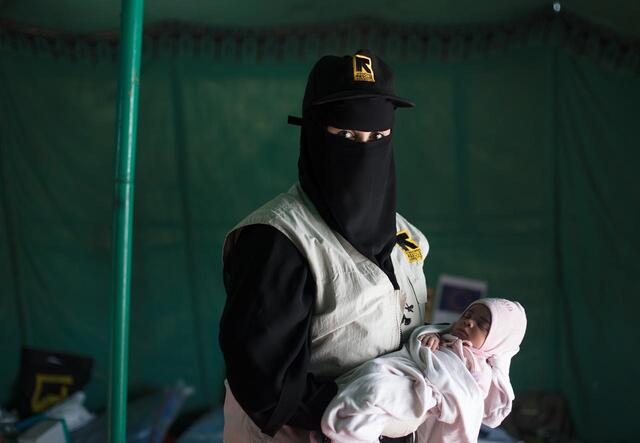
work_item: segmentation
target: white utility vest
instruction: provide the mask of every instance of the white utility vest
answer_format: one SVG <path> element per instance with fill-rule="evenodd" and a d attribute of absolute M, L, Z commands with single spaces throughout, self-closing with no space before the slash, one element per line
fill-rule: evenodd
<path fill-rule="evenodd" d="M 398 349 L 402 341 L 407 338 L 415 327 L 424 324 L 424 314 L 427 297 L 426 283 L 423 271 L 423 262 L 428 252 L 428 242 L 422 233 L 398 214 L 396 218 L 398 237 L 407 240 L 393 247 L 391 255 L 399 290 L 394 290 L 392 283 L 384 272 L 326 224 L 300 186 L 296 184 L 286 193 L 280 195 L 252 213 L 235 227 L 226 237 L 223 252 L 223 259 L 232 248 L 243 227 L 256 224 L 266 224 L 275 227 L 291 241 L 306 259 L 316 284 L 316 301 L 311 326 L 311 349 L 310 372 L 318 375 L 335 377 L 368 360 Z"/>

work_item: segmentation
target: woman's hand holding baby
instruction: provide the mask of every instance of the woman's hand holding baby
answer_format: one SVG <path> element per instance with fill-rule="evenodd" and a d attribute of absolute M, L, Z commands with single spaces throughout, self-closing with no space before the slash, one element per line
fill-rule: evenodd
<path fill-rule="evenodd" d="M 429 333 L 419 337 L 419 339 L 422 345 L 431 349 L 432 352 L 438 351 L 439 347 L 440 339 L 438 335 L 438 334 L 433 333 Z"/>

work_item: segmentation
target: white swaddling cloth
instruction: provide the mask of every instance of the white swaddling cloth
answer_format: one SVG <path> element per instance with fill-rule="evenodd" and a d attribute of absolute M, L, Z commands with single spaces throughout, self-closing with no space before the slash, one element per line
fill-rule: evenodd
<path fill-rule="evenodd" d="M 379 357 L 356 368 L 338 379 L 338 393 L 326 409 L 322 421 L 322 432 L 333 441 L 348 443 L 366 443 L 377 442 L 380 435 L 397 437 L 413 433 L 429 416 L 434 418 L 433 428 L 438 423 L 448 424 L 447 441 L 476 441 L 483 414 L 483 392 L 461 358 L 450 347 L 441 347 L 436 353 L 421 345 L 418 337 L 426 333 L 440 331 L 442 327 L 425 326 L 416 329 L 406 345 L 399 351 Z"/>
<path fill-rule="evenodd" d="M 419 337 L 427 333 L 443 331 L 443 326 L 424 326 L 416 329 L 402 350 L 379 357 L 352 370 L 337 379 L 338 393 L 326 409 L 321 423 L 324 434 L 334 442 L 349 443 L 366 443 L 377 442 L 380 435 L 398 437 L 417 431 L 418 442 L 476 442 L 481 422 L 492 427 L 498 426 L 510 411 L 514 397 L 508 374 L 511 357 L 518 352 L 526 327 L 526 316 L 521 304 L 502 299 L 483 299 L 475 303 L 485 304 L 492 313 L 492 325 L 486 340 L 479 350 L 472 350 L 458 342 L 451 346 L 442 346 L 435 352 L 420 344 Z"/>

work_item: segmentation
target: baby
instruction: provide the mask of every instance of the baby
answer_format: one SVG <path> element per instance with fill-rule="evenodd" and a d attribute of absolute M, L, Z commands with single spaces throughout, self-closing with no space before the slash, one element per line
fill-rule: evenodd
<path fill-rule="evenodd" d="M 338 393 L 326 409 L 322 421 L 322 432 L 334 442 L 376 442 L 380 435 L 398 437 L 417 431 L 417 442 L 476 442 L 481 422 L 492 427 L 498 426 L 510 411 L 514 396 L 508 375 L 511 358 L 517 353 L 526 329 L 526 316 L 523 307 L 517 302 L 495 298 L 484 298 L 469 305 L 458 320 L 450 326 L 425 326 L 416 328 L 403 349 L 369 361 L 338 378 Z"/>

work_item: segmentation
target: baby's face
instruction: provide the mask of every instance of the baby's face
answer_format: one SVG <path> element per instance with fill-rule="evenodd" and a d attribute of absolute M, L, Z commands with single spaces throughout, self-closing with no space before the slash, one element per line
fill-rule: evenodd
<path fill-rule="evenodd" d="M 466 310 L 456 322 L 451 325 L 451 334 L 461 339 L 469 341 L 476 348 L 480 348 L 484 342 L 487 336 L 491 326 L 491 314 L 488 308 L 482 304 L 474 304 Z"/>

